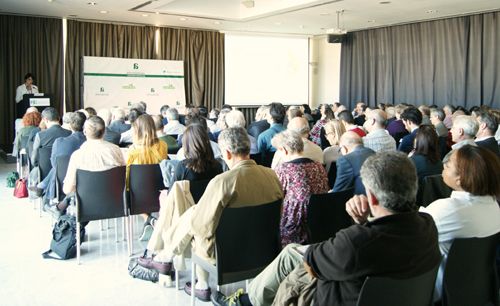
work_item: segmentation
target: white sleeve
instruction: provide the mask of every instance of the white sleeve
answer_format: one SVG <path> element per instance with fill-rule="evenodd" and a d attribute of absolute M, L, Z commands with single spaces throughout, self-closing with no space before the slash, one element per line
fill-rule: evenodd
<path fill-rule="evenodd" d="M 22 85 L 21 85 L 17 87 L 16 92 L 16 103 L 19 103 L 23 98 L 23 89 Z"/>

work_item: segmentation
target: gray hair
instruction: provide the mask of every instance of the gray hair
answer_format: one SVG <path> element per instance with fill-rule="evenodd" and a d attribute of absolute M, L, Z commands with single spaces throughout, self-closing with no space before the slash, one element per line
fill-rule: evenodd
<path fill-rule="evenodd" d="M 166 116 L 168 120 L 178 120 L 179 118 L 179 114 L 177 109 L 173 107 L 170 107 L 166 112 Z"/>
<path fill-rule="evenodd" d="M 294 131 L 301 135 L 302 137 L 306 137 L 309 135 L 310 129 L 308 121 L 303 117 L 296 117 L 292 119 L 291 119 L 287 127 L 288 130 Z"/>
<path fill-rule="evenodd" d="M 360 172 L 362 181 L 365 187 L 378 201 L 383 207 L 393 212 L 404 212 L 413 211 L 417 208 L 415 204 L 418 185 L 416 169 L 412 161 L 408 158 L 406 154 L 399 152 L 384 152 L 383 154 L 378 153 L 369 157 L 363 164 Z"/>
<path fill-rule="evenodd" d="M 488 130 L 494 134 L 497 130 L 498 128 L 498 124 L 493 116 L 487 111 L 481 110 L 478 115 L 477 117 L 478 119 L 481 123 L 485 123 Z"/>
<path fill-rule="evenodd" d="M 242 112 L 238 110 L 233 110 L 228 113 L 227 113 L 225 117 L 227 127 L 240 127 L 244 128 L 246 125 L 246 121 L 244 116 Z"/>
<path fill-rule="evenodd" d="M 282 132 L 275 135 L 271 141 L 272 145 L 276 148 L 282 147 L 286 149 L 292 153 L 299 153 L 303 152 L 304 148 L 304 143 L 300 134 L 295 131 L 291 130 L 286 130 Z"/>
<path fill-rule="evenodd" d="M 97 115 L 103 119 L 105 123 L 106 127 L 107 126 L 110 124 L 111 118 L 111 111 L 110 113 L 109 109 L 103 108 L 105 109 L 100 109 L 97 113 Z"/>
<path fill-rule="evenodd" d="M 60 120 L 59 119 L 59 114 L 57 110 L 53 107 L 47 107 L 42 111 L 41 116 L 49 121 L 53 121 L 52 122 Z"/>
<path fill-rule="evenodd" d="M 431 117 L 435 116 L 437 117 L 439 121 L 443 121 L 445 117 L 445 116 L 444 112 L 440 109 L 432 109 L 430 115 L 431 113 Z"/>
<path fill-rule="evenodd" d="M 453 121 L 453 126 L 456 127 L 463 129 L 465 135 L 470 136 L 467 138 L 474 138 L 478 131 L 479 127 L 479 126 L 476 120 L 470 116 L 464 115 L 460 115 L 456 117 L 455 117 Z"/>
<path fill-rule="evenodd" d="M 105 124 L 103 120 L 103 119 L 98 116 L 91 116 L 85 121 L 84 128 L 86 137 L 92 139 L 102 139 L 104 135 L 105 128 Z"/>
<path fill-rule="evenodd" d="M 113 115 L 115 120 L 121 120 L 125 119 L 126 115 L 124 110 L 121 108 L 114 108 L 112 112 Z"/>
<path fill-rule="evenodd" d="M 387 119 L 387 115 L 386 114 L 383 110 L 377 109 L 372 109 L 374 110 L 370 110 L 366 115 L 367 118 L 370 118 L 375 120 L 378 126 L 383 127 L 385 124 Z"/>
<path fill-rule="evenodd" d="M 221 149 L 222 150 L 226 150 L 235 155 L 244 156 L 248 155 L 250 152 L 250 141 L 247 133 L 245 129 L 241 127 L 231 127 L 226 129 L 225 129 L 219 134 L 218 143 Z"/>
<path fill-rule="evenodd" d="M 63 115 L 62 122 L 65 124 L 70 124 L 71 122 L 71 117 L 73 113 L 74 112 L 67 112 Z"/>
<path fill-rule="evenodd" d="M 136 109 L 142 113 L 144 113 L 146 111 L 146 107 L 144 102 L 140 102 L 133 104 L 131 107 L 131 109 L 135 108 Z"/>

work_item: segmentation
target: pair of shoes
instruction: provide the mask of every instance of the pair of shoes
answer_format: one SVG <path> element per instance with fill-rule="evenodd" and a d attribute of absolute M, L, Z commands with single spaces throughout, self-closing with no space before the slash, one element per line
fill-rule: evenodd
<path fill-rule="evenodd" d="M 195 293 L 195 297 L 202 301 L 208 302 L 212 299 L 210 297 L 211 295 L 211 290 L 210 288 L 206 289 L 195 289 L 197 288 L 194 289 Z M 191 282 L 187 282 L 184 287 L 184 291 L 189 295 L 191 295 L 192 290 L 192 286 Z"/>
<path fill-rule="evenodd" d="M 170 275 L 173 270 L 173 266 L 172 262 L 158 262 L 153 260 L 153 257 L 148 257 L 142 256 L 137 259 L 139 265 L 146 268 L 155 270 L 160 273 L 166 275 Z"/>
<path fill-rule="evenodd" d="M 225 295 L 218 291 L 215 294 L 211 295 L 211 299 L 212 303 L 216 306 L 243 306 L 246 304 L 241 301 L 240 297 L 246 294 L 243 289 L 239 288 L 236 292 L 229 296 L 225 296 Z"/>
<path fill-rule="evenodd" d="M 43 194 L 44 189 L 43 191 L 43 189 L 39 188 L 36 186 L 29 186 L 28 189 L 29 190 L 37 197 L 41 197 Z"/>
<path fill-rule="evenodd" d="M 159 276 L 158 272 L 152 269 L 148 269 L 138 264 L 137 258 L 132 258 L 129 262 L 128 269 L 129 273 L 133 278 L 137 278 L 155 283 L 159 281 Z"/>
<path fill-rule="evenodd" d="M 150 238 L 154 230 L 152 225 L 147 222 L 145 222 L 143 227 L 141 236 L 139 237 L 139 241 L 148 241 Z"/>

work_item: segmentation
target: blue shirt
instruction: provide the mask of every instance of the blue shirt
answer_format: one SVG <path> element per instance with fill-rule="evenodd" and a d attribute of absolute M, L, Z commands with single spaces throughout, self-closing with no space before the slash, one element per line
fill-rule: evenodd
<path fill-rule="evenodd" d="M 261 133 L 258 138 L 257 142 L 258 150 L 260 153 L 269 152 L 275 152 L 276 148 L 273 147 L 271 143 L 272 138 L 277 134 L 285 130 L 285 129 L 282 124 L 278 123 L 273 123 L 270 127 L 270 128 Z"/>

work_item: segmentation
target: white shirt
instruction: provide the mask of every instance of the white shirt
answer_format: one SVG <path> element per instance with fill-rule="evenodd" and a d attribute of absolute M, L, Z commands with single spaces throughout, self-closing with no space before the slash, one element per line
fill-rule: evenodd
<path fill-rule="evenodd" d="M 342 156 L 340 146 L 336 145 L 328 147 L 323 150 L 323 155 L 325 166 L 326 172 L 328 173 L 333 162 L 336 162 L 339 157 Z"/>
<path fill-rule="evenodd" d="M 130 128 L 130 129 L 122 133 L 120 139 L 120 143 L 133 143 L 133 127 Z"/>
<path fill-rule="evenodd" d="M 16 92 L 16 103 L 18 103 L 23 99 L 23 95 L 26 94 L 39 93 L 37 86 L 32 84 L 31 86 L 31 90 L 29 90 L 27 89 L 25 84 L 21 84 L 21 85 L 17 87 Z"/>
<path fill-rule="evenodd" d="M 183 134 L 186 128 L 185 126 L 181 124 L 178 120 L 169 120 L 169 122 L 164 126 L 164 130 L 163 130 L 166 135 L 178 135 Z"/>
<path fill-rule="evenodd" d="M 77 169 L 92 171 L 104 171 L 119 166 L 126 165 L 124 157 L 119 147 L 102 139 L 97 140 L 89 139 L 81 145 L 79 149 L 73 152 L 70 159 L 65 179 L 64 178 L 63 190 L 65 194 L 75 191 L 76 185 L 76 175 Z"/>
<path fill-rule="evenodd" d="M 452 150 L 455 150 L 460 148 L 466 145 L 468 145 L 477 146 L 473 139 L 468 139 L 461 141 L 451 146 Z"/>
<path fill-rule="evenodd" d="M 316 144 L 313 142 L 307 139 L 303 138 L 304 146 L 303 152 L 302 155 L 304 157 L 320 163 L 323 164 L 324 162 L 322 149 Z M 274 169 L 282 163 L 283 163 L 284 154 L 281 150 L 276 150 L 276 151 L 273 158 L 271 168 Z"/>
<path fill-rule="evenodd" d="M 394 138 L 384 129 L 379 129 L 371 132 L 366 136 L 363 139 L 364 146 L 371 149 L 376 152 L 392 151 L 396 151 L 396 143 Z"/>

